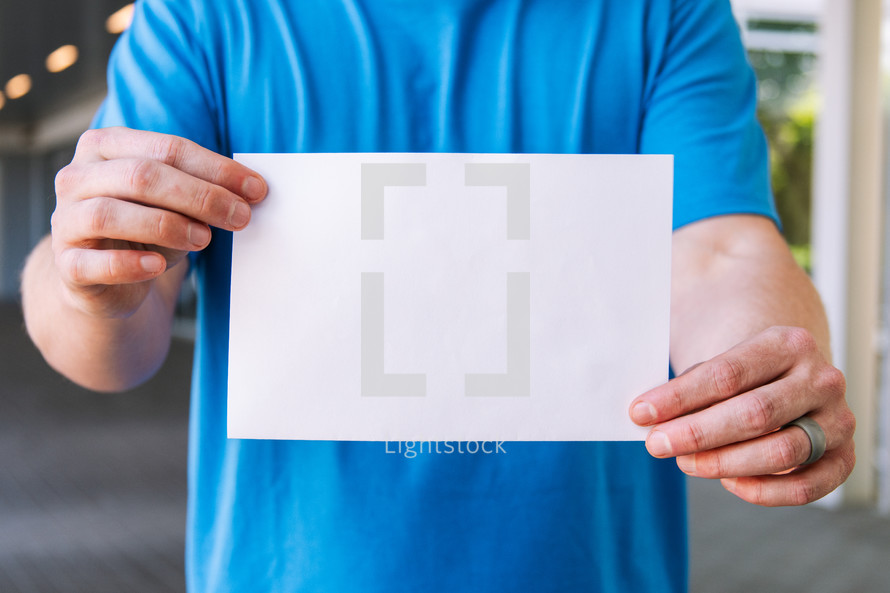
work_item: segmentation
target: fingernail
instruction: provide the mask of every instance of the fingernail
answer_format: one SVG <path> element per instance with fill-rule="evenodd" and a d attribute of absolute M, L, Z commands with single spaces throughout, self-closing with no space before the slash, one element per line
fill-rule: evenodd
<path fill-rule="evenodd" d="M 143 255 L 140 259 L 140 264 L 145 272 L 153 274 L 160 272 L 165 264 L 162 259 L 155 255 Z"/>
<path fill-rule="evenodd" d="M 259 178 L 252 176 L 248 176 L 243 183 L 242 188 L 242 195 L 249 200 L 258 200 L 264 197 L 266 193 L 266 187 L 264 182 Z"/>
<path fill-rule="evenodd" d="M 230 226 L 237 229 L 244 227 L 248 222 L 250 218 L 250 209 L 248 205 L 240 201 L 235 201 L 231 207 L 228 221 Z"/>
<path fill-rule="evenodd" d="M 631 417 L 634 422 L 642 425 L 650 423 L 656 419 L 656 411 L 653 405 L 649 402 L 641 401 L 634 405 L 631 410 Z"/>
<path fill-rule="evenodd" d="M 672 452 L 672 448 L 668 437 L 663 432 L 656 430 L 650 431 L 650 433 L 646 441 L 647 448 L 652 455 L 657 457 L 670 456 Z"/>
<path fill-rule="evenodd" d="M 677 464 L 681 471 L 688 475 L 692 476 L 696 476 L 696 455 L 694 454 L 682 456 L 677 458 Z"/>
<path fill-rule="evenodd" d="M 195 223 L 189 223 L 187 233 L 188 239 L 191 244 L 197 247 L 202 247 L 210 241 L 211 237 L 211 232 L 206 226 Z"/>

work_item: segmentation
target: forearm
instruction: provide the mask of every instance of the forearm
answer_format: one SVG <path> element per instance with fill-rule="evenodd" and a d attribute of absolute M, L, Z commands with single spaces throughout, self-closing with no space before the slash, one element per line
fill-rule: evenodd
<path fill-rule="evenodd" d="M 822 353 L 830 360 L 828 327 L 820 299 L 808 277 L 797 265 L 771 221 L 754 216 L 729 216 L 704 221 L 676 230 L 673 241 L 671 358 L 674 369 L 678 372 L 725 351 L 740 342 L 771 326 L 788 326 L 806 328 L 815 339 Z"/>
<path fill-rule="evenodd" d="M 56 267 L 49 236 L 33 250 L 26 264 L 22 277 L 22 293 L 25 322 L 30 336 L 49 364 L 62 374 L 82 386 L 99 391 L 120 391 L 136 386 L 151 376 L 163 362 L 169 347 L 175 296 L 187 265 L 183 263 L 170 270 L 155 282 L 141 306 L 130 315 L 122 317 L 105 317 L 83 312 L 66 296 L 66 290 Z"/>
<path fill-rule="evenodd" d="M 647 450 L 656 457 L 675 457 L 681 470 L 693 476 L 723 480 L 724 487 L 751 503 L 771 506 L 809 503 L 835 489 L 851 472 L 855 459 L 852 437 L 856 422 L 844 399 L 845 385 L 843 374 L 829 363 L 829 339 L 826 319 L 818 296 L 806 275 L 798 268 L 772 221 L 754 216 L 725 216 L 694 223 L 675 232 L 673 240 L 671 357 L 674 369 L 681 372 L 680 376 L 641 395 L 630 406 L 634 422 L 651 428 L 646 440 Z M 802 428 L 782 428 L 805 415 L 825 436 L 820 446 Z"/>

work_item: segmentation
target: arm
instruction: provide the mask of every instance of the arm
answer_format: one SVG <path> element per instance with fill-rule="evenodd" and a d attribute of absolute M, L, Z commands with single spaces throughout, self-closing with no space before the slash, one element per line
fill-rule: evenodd
<path fill-rule="evenodd" d="M 771 326 L 794 326 L 808 329 L 826 358 L 830 358 L 829 335 L 827 323 L 820 299 L 808 277 L 795 261 L 773 222 L 765 217 L 735 215 L 711 218 L 688 225 L 675 231 L 672 241 L 672 295 L 671 320 L 672 328 L 671 357 L 674 368 L 679 371 L 724 352 L 738 343 Z"/>
<path fill-rule="evenodd" d="M 28 332 L 50 365 L 79 384 L 96 390 L 115 391 L 130 388 L 147 379 L 161 364 L 169 347 L 174 304 L 187 269 L 186 254 L 206 247 L 211 239 L 210 225 L 229 230 L 245 228 L 250 216 L 250 206 L 265 197 L 265 183 L 250 169 L 181 138 L 120 128 L 90 131 L 81 138 L 74 159 L 56 178 L 57 206 L 52 219 L 52 235 L 40 243 L 29 258 L 22 279 L 23 308 Z"/>
<path fill-rule="evenodd" d="M 679 467 L 689 475 L 722 479 L 725 487 L 747 501 L 765 505 L 802 504 L 820 498 L 838 486 L 851 473 L 855 458 L 852 437 L 855 421 L 844 399 L 844 376 L 830 364 L 828 329 L 820 301 L 807 276 L 797 266 L 773 223 L 765 218 L 738 215 L 706 219 L 677 230 L 673 239 L 671 356 L 675 368 L 688 370 L 670 382 L 639 396 L 630 409 L 636 423 L 652 427 L 646 446 L 655 457 L 676 457 Z M 820 461 L 801 468 L 811 449 L 806 434 L 800 429 L 779 430 L 788 422 L 806 414 L 819 423 L 827 435 L 827 452 Z"/>

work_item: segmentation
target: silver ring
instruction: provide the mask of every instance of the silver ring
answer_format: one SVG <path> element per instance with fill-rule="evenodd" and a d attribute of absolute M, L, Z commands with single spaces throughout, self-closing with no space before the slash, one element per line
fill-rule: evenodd
<path fill-rule="evenodd" d="M 786 424 L 783 428 L 794 426 L 801 428 L 806 434 L 810 442 L 811 450 L 809 457 L 804 461 L 802 465 L 806 465 L 811 464 L 819 460 L 824 454 L 826 450 L 826 436 L 822 428 L 818 423 L 808 416 L 805 415 L 797 419 Z"/>

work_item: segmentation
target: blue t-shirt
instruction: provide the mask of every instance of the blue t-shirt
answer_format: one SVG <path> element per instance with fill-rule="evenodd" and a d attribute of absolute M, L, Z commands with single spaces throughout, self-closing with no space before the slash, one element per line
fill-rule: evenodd
<path fill-rule="evenodd" d="M 709 216 L 739 212 L 773 215 L 768 185 L 765 142 L 755 119 L 755 85 L 727 0 L 263 0 L 148 0 L 138 4 L 132 27 L 122 36 L 110 63 L 109 96 L 94 125 L 122 125 L 183 135 L 218 152 L 425 152 L 666 153 L 675 154 L 675 227 Z M 231 234 L 215 230 L 211 245 L 196 258 L 199 304 L 190 436 L 187 581 L 191 591 L 512 592 L 586 591 L 632 593 L 684 591 L 687 579 L 685 484 L 673 462 L 652 460 L 641 443 L 507 443 L 493 453 L 425 449 L 414 457 L 396 452 L 397 444 L 226 440 L 226 390 Z"/>

